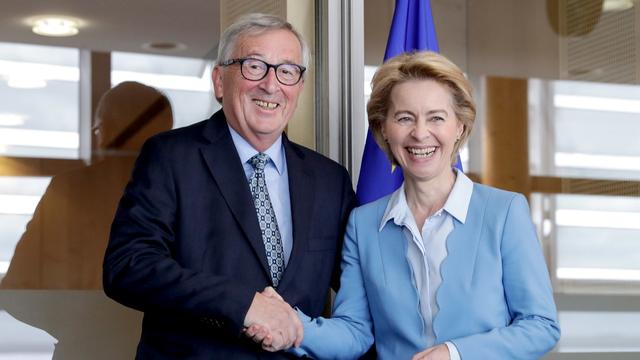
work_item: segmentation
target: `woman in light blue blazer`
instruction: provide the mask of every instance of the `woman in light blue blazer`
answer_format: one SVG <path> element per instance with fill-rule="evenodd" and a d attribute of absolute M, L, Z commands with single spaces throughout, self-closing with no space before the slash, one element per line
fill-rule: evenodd
<path fill-rule="evenodd" d="M 538 359 L 550 350 L 559 339 L 560 332 L 548 273 L 525 198 L 521 195 L 474 183 L 463 173 L 452 168 L 458 151 L 468 138 L 473 126 L 476 112 L 470 85 L 459 68 L 443 56 L 431 51 L 396 56 L 380 67 L 374 77 L 368 111 L 370 128 L 378 143 L 394 165 L 402 168 L 405 180 L 402 186 L 391 195 L 355 209 L 350 216 L 343 247 L 341 285 L 335 300 L 332 319 L 310 318 L 299 312 L 304 328 L 304 338 L 300 347 L 288 350 L 294 353 L 320 359 L 354 359 L 363 354 L 374 342 L 379 359 Z M 253 328 L 248 333 L 257 340 L 265 340 L 265 331 Z"/>

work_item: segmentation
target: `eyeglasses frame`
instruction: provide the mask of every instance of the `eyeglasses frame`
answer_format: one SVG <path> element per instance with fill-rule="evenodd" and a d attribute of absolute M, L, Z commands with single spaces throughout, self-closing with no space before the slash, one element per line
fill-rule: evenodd
<path fill-rule="evenodd" d="M 268 74 L 270 69 L 273 68 L 277 79 L 280 84 L 287 86 L 293 86 L 299 83 L 302 78 L 305 71 L 306 71 L 306 67 L 297 64 L 291 63 L 286 63 L 272 64 L 268 63 L 263 60 L 255 58 L 248 57 L 244 58 L 236 58 L 227 60 L 219 63 L 220 66 L 225 67 L 238 63 L 240 66 L 240 72 L 244 79 L 251 81 L 260 81 L 264 79 Z M 246 77 L 243 70 L 243 63 L 249 60 L 258 61 L 265 64 L 267 68 L 264 74 L 261 78 L 257 79 L 251 79 Z M 282 82 L 278 75 L 278 67 L 283 65 L 289 65 L 298 67 L 300 71 L 300 74 L 298 79 L 295 83 L 289 84 Z"/>

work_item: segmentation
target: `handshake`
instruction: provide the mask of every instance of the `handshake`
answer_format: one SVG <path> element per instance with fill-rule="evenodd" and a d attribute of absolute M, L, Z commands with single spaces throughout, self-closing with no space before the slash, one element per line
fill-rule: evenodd
<path fill-rule="evenodd" d="M 301 344 L 303 337 L 303 326 L 295 310 L 287 303 L 283 299 L 272 287 L 267 287 L 260 293 L 256 293 L 250 307 L 244 320 L 244 334 L 261 345 L 264 350 L 273 352 L 289 348 L 293 346 L 297 347 Z"/>

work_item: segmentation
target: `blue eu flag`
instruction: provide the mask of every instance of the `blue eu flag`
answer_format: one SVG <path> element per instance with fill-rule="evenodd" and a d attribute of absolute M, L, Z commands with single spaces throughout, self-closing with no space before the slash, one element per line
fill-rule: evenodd
<path fill-rule="evenodd" d="M 428 50 L 438 52 L 439 50 L 432 14 L 430 0 L 396 0 L 394 13 L 384 58 L 385 61 L 399 54 L 416 50 Z M 368 131 L 361 165 L 356 194 L 360 204 L 371 202 L 396 190 L 403 183 L 403 177 L 401 169 L 397 167 L 393 168 L 386 156 L 376 143 L 371 131 Z M 461 169 L 460 159 L 455 166 Z"/>

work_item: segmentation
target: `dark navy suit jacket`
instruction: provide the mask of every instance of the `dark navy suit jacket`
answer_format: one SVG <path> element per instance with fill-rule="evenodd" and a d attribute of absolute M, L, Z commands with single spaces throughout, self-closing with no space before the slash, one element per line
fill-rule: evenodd
<path fill-rule="evenodd" d="M 162 359 L 232 359 L 287 358 L 285 353 L 268 354 L 242 335 L 243 320 L 256 292 L 271 284 L 264 248 L 248 183 L 228 129 L 223 112 L 219 111 L 208 120 L 152 137 L 143 147 L 114 219 L 104 264 L 104 289 L 107 295 L 125 305 L 145 312 L 137 358 Z M 289 304 L 314 317 L 321 314 L 331 281 L 338 278 L 336 268 L 346 221 L 355 201 L 350 178 L 345 169 L 333 161 L 282 137 L 287 161 L 293 226 L 293 247 L 290 259 L 277 290 Z"/>

